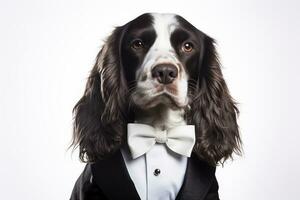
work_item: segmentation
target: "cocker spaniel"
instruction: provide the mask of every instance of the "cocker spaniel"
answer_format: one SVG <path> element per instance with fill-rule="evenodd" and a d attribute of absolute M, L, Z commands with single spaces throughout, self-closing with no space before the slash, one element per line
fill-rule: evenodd
<path fill-rule="evenodd" d="M 195 143 L 193 147 L 193 154 L 208 166 L 213 167 L 231 157 L 233 153 L 240 153 L 241 141 L 237 122 L 238 110 L 235 102 L 230 94 L 223 76 L 215 45 L 214 39 L 196 28 L 181 16 L 170 14 L 146 13 L 129 22 L 122 26 L 116 28 L 108 38 L 97 56 L 96 62 L 89 75 L 84 94 L 73 109 L 74 117 L 74 125 L 73 146 L 79 147 L 80 159 L 88 163 L 95 163 L 99 160 L 109 159 L 125 145 L 127 145 L 127 123 L 139 123 L 148 124 L 156 129 L 165 130 L 182 125 L 195 125 Z M 72 199 L 89 199 L 87 194 L 83 195 L 82 189 L 78 182 L 74 189 Z M 86 177 L 91 184 L 93 176 Z M 87 172 L 80 177 L 86 176 Z M 93 167 L 89 170 L 93 171 Z"/>

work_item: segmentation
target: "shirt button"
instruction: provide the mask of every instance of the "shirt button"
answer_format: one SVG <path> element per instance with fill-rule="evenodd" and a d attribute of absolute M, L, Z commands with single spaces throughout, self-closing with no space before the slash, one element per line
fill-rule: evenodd
<path fill-rule="evenodd" d="M 153 174 L 156 176 L 157 176 L 161 173 L 160 169 L 155 169 Z"/>

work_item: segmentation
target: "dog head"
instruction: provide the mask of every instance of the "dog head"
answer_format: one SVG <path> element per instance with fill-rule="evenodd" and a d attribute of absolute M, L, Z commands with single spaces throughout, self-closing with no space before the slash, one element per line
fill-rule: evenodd
<path fill-rule="evenodd" d="M 122 145 L 126 131 L 126 124 L 132 120 L 134 115 L 134 106 L 143 109 L 150 109 L 161 104 L 174 109 L 185 109 L 187 124 L 194 124 L 196 128 L 196 143 L 194 149 L 198 156 L 211 164 L 215 164 L 230 157 L 233 152 L 239 152 L 240 140 L 236 119 L 238 110 L 230 95 L 221 71 L 213 39 L 196 28 L 182 17 L 172 14 L 147 13 L 142 15 L 122 26 L 116 28 L 107 40 L 97 57 L 96 63 L 90 74 L 83 97 L 79 101 L 75 106 L 73 111 L 75 115 L 74 126 L 74 137 L 73 144 L 79 144 L 81 158 L 91 161 L 109 154 L 117 149 Z"/>

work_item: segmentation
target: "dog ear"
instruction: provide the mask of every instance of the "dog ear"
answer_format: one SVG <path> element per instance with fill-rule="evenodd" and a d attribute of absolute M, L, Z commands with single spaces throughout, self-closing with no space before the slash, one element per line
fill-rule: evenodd
<path fill-rule="evenodd" d="M 119 148 L 122 143 L 123 139 L 125 123 L 126 96 L 127 86 L 122 75 L 122 63 L 120 53 L 122 36 L 123 32 L 123 27 L 117 27 L 109 37 L 100 52 L 98 53 L 95 65 L 91 71 L 87 81 L 85 90 L 83 95 L 74 107 L 73 110 L 74 119 L 73 124 L 73 138 L 72 145 L 75 148 L 79 146 L 79 157 L 84 162 L 91 162 L 105 157 L 109 155 Z"/>
<path fill-rule="evenodd" d="M 233 152 L 240 154 L 241 143 L 237 121 L 237 116 L 239 112 L 235 102 L 230 95 L 225 81 L 223 77 L 217 53 L 215 47 L 215 43 L 213 39 L 206 35 L 202 40 L 204 44 L 204 49 L 199 60 L 199 71 L 197 84 L 194 88 L 194 94 L 190 105 L 191 109 L 190 123 L 195 125 L 196 129 L 196 143 L 194 149 L 198 156 L 213 165 L 217 165 L 220 161 L 222 163 L 227 159 L 231 157 Z"/>

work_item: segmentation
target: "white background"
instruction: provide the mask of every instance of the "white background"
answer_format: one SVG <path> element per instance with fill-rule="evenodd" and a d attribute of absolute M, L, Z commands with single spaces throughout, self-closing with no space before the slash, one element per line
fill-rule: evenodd
<path fill-rule="evenodd" d="M 223 168 L 218 166 L 217 172 L 220 188 L 219 192 L 222 200 L 290 200 L 299 199 L 300 160 L 299 109 L 300 64 L 299 53 L 300 42 L 299 3 L 291 0 L 280 1 L 274 0 L 265 1 L 259 0 L 237 1 L 182 1 L 150 0 L 146 1 L 78 0 L 63 1 L 59 0 L 29 0 L 25 1 L 1 0 L 0 9 L 0 137 L 0 199 L 49 200 L 63 200 L 68 199 L 74 184 L 84 166 L 78 159 L 78 150 L 73 155 L 66 149 L 70 143 L 72 131 L 72 109 L 83 93 L 87 77 L 105 37 L 112 31 L 114 26 L 122 25 L 145 12 L 170 12 L 180 14 L 197 27 L 218 41 L 218 48 L 224 68 L 223 71 L 232 95 L 240 104 L 241 113 L 239 122 L 244 146 L 244 155 L 226 163 Z"/>

